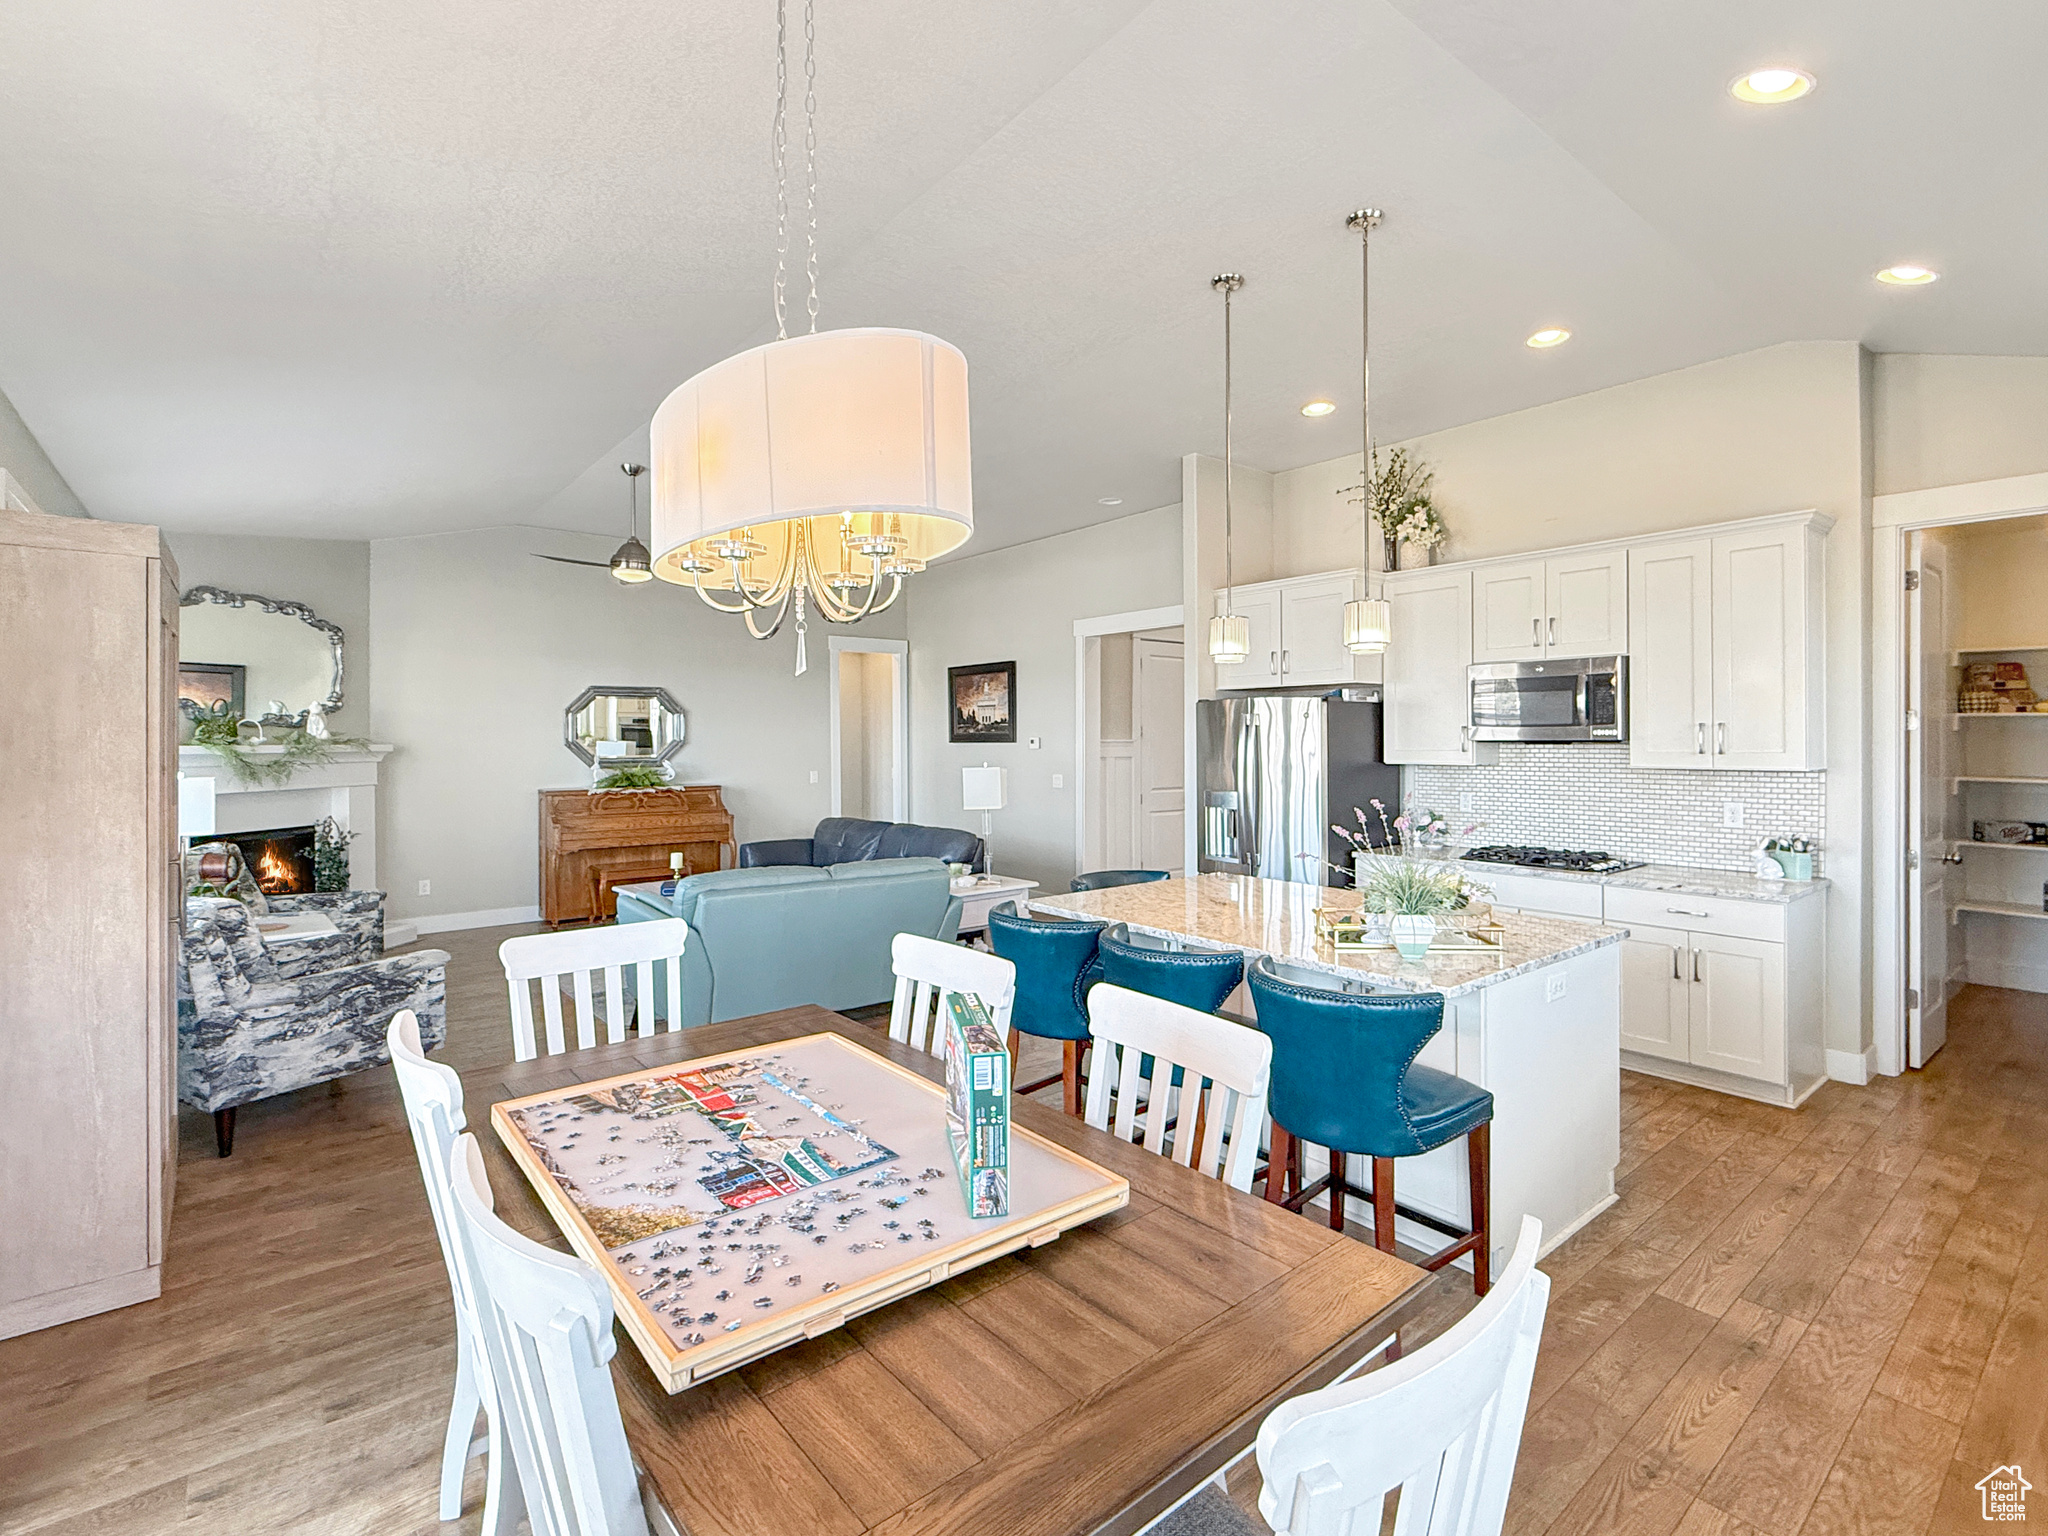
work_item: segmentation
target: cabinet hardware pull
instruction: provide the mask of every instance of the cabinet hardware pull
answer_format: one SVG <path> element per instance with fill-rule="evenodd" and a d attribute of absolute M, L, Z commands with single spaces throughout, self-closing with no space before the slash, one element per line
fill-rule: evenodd
<path fill-rule="evenodd" d="M 1704 755 L 1706 751 L 1705 739 L 1706 727 L 1705 721 L 1697 724 L 1696 735 L 1696 755 Z"/>
<path fill-rule="evenodd" d="M 1553 615 L 1549 620 L 1549 629 L 1548 640 L 1551 645 L 1556 645 L 1558 640 L 1557 631 L 1557 618 Z"/>
<path fill-rule="evenodd" d="M 1669 914 L 1703 918 L 1710 917 L 1710 913 L 1706 911 L 1680 908 L 1673 906 L 1666 909 Z"/>
<path fill-rule="evenodd" d="M 1532 645 L 1542 645 L 1541 621 L 1540 617 L 1532 616 Z"/>
<path fill-rule="evenodd" d="M 1724 755 L 1726 750 L 1725 740 L 1726 736 L 1726 729 L 1725 722 L 1716 722 L 1715 729 L 1715 735 L 1716 745 L 1715 750 L 1717 755 Z"/>
<path fill-rule="evenodd" d="M 1283 674 L 1289 670 L 1289 651 L 1283 648 L 1280 654 L 1280 669 Z"/>
<path fill-rule="evenodd" d="M 1672 951 L 1673 974 L 1671 979 L 1683 981 L 1680 965 L 1680 950 L 1677 946 Z"/>
<path fill-rule="evenodd" d="M 1691 952 L 1692 960 L 1693 982 L 1697 984 L 1701 983 L 1700 966 L 1700 951 L 1694 948 Z"/>
<path fill-rule="evenodd" d="M 1277 676 L 1279 672 L 1279 652 L 1276 650 L 1269 654 L 1269 669 L 1273 674 Z"/>

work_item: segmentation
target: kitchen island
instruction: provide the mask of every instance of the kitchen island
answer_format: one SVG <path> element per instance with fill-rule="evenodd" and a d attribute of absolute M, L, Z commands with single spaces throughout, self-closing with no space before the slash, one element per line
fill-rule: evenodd
<path fill-rule="evenodd" d="M 1524 1213 L 1542 1220 L 1546 1252 L 1614 1202 L 1613 1175 L 1619 1156 L 1620 944 L 1627 930 L 1568 919 L 1501 911 L 1503 941 L 1497 953 L 1439 952 L 1408 962 L 1390 950 L 1337 952 L 1317 938 L 1316 909 L 1354 911 L 1359 899 L 1351 891 L 1252 877 L 1208 874 L 1098 891 L 1036 895 L 1030 905 L 1044 915 L 1115 921 L 1174 946 L 1235 949 L 1294 967 L 1300 981 L 1356 990 L 1437 991 L 1445 996 L 1445 1024 L 1417 1060 L 1487 1088 L 1496 1096 L 1492 1140 L 1493 1260 L 1498 1274 Z M 1397 1164 L 1397 1195 L 1405 1203 L 1452 1223 L 1469 1222 L 1464 1148 L 1461 1141 Z M 1396 1226 L 1400 1241 L 1429 1252 L 1443 1245 L 1441 1236 L 1404 1220 Z M 1328 1164 L 1322 1149 L 1312 1149 L 1303 1176 L 1316 1178 Z"/>

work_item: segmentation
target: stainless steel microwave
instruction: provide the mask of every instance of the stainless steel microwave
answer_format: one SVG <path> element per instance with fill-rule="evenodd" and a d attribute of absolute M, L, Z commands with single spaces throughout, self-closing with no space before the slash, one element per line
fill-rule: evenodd
<path fill-rule="evenodd" d="M 1628 657 L 1612 655 L 1577 659 L 1477 664 L 1468 667 L 1471 738 L 1481 741 L 1547 742 L 1622 742 L 1628 740 Z"/>

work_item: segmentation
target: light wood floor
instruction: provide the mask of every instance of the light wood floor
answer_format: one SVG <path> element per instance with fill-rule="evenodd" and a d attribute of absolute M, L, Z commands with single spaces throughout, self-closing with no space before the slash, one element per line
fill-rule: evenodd
<path fill-rule="evenodd" d="M 1555 1287 L 1508 1525 L 1517 1536 L 1613 1532 L 1691 1536 L 1884 1536 L 1983 1529 L 1973 1484 L 1995 1466 L 2017 1460 L 2047 1492 L 2048 1330 L 2048 997 L 1971 988 L 1957 1000 L 1950 1044 L 1928 1071 L 1858 1089 L 1830 1084 L 1801 1112 L 1778 1111 L 1635 1076 L 1625 1077 L 1620 1203 L 1545 1261 Z M 212 1156 L 210 1122 L 188 1111 L 163 1299 L 0 1344 L 0 1531 L 37 1536 L 141 1536 L 160 1532 L 451 1533 L 477 1530 L 478 1477 L 461 1523 L 436 1521 L 433 1488 L 454 1358 L 446 1284 L 392 1082 L 376 1072 L 245 1108 L 232 1160 Z M 451 953 L 449 1060 L 459 1066 L 505 1059 L 510 1042 L 495 945 L 516 928 L 443 936 Z M 1469 1281 L 1444 1275 L 1410 1349 L 1469 1306 Z"/>

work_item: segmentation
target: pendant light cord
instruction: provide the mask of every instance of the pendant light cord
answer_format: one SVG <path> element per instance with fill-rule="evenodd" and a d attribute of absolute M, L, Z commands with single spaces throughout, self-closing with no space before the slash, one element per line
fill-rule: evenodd
<path fill-rule="evenodd" d="M 1370 426 L 1369 296 L 1369 248 L 1371 231 L 1383 217 L 1378 209 L 1362 208 L 1351 214 L 1346 222 L 1361 235 L 1361 403 L 1363 452 L 1361 480 L 1362 500 L 1361 528 L 1362 572 L 1369 575 L 1374 504 L 1374 476 L 1373 445 Z"/>
<path fill-rule="evenodd" d="M 787 340 L 786 291 L 789 244 L 789 204 L 787 182 L 788 31 L 787 0 L 776 0 L 776 102 L 772 138 L 772 154 L 776 185 L 777 254 L 773 293 L 777 340 Z M 819 309 L 818 293 L 815 54 L 815 23 L 814 0 L 806 0 L 804 11 L 804 150 L 806 189 L 806 275 L 808 282 L 807 312 L 810 332 L 816 334 Z"/>
<path fill-rule="evenodd" d="M 1224 358 L 1225 366 L 1224 413 L 1226 548 L 1226 615 L 1234 609 L 1234 569 L 1232 547 L 1233 520 L 1232 381 L 1232 293 L 1242 285 L 1242 275 L 1234 273 L 1223 273 L 1212 279 L 1212 286 L 1221 290 L 1224 296 Z"/>

